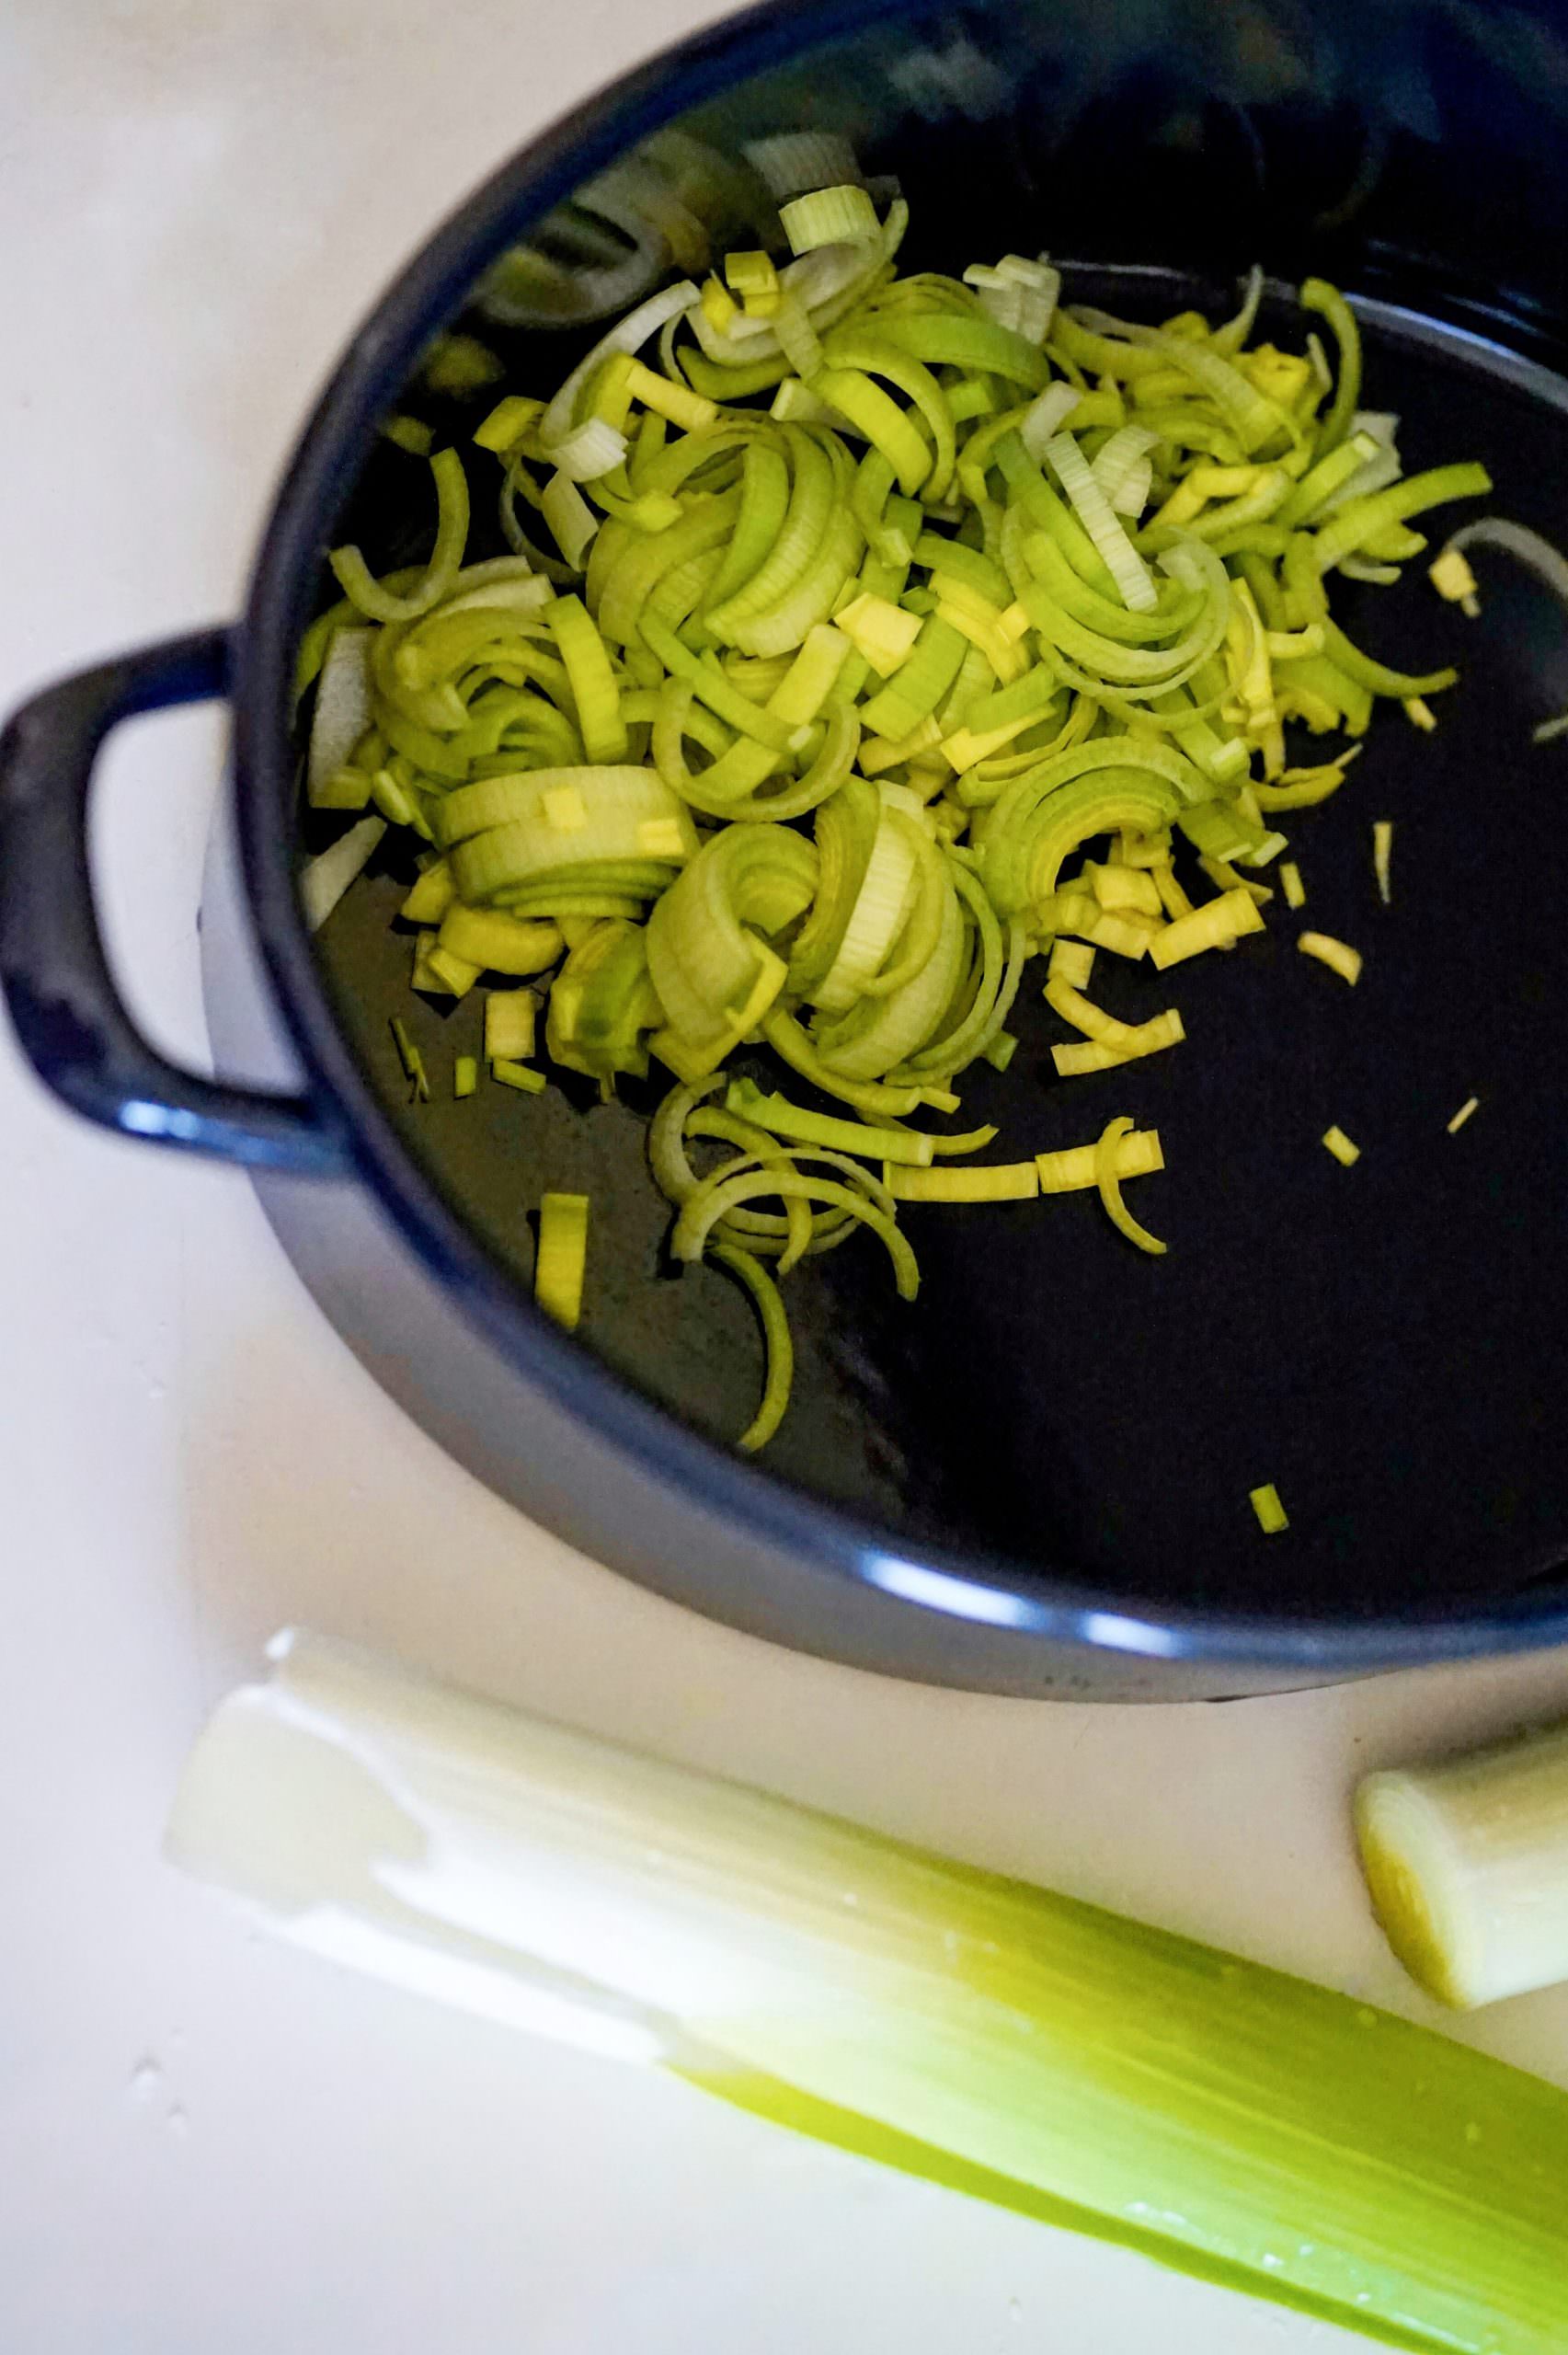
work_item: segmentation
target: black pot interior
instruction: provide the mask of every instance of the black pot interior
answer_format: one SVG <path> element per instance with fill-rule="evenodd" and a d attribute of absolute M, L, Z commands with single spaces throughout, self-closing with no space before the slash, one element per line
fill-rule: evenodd
<path fill-rule="evenodd" d="M 1117 1111 L 1161 1128 L 1168 1172 L 1139 1206 L 1171 1245 L 1160 1262 L 1133 1252 L 1088 1198 L 904 1214 L 924 1276 L 918 1304 L 901 1304 L 873 1239 L 804 1263 L 788 1290 L 799 1359 L 794 1400 L 765 1468 L 897 1533 L 1132 1599 L 1288 1617 L 1427 1616 L 1568 1587 L 1568 1394 L 1558 1174 L 1568 1163 L 1568 1109 L 1556 1064 L 1568 956 L 1556 853 L 1568 742 L 1532 746 L 1531 725 L 1568 706 L 1568 624 L 1551 598 L 1493 563 L 1478 622 L 1438 602 L 1416 562 L 1396 590 L 1345 585 L 1334 612 L 1374 654 L 1410 667 L 1463 666 L 1432 737 L 1386 703 L 1339 798 L 1287 821 L 1313 924 L 1363 948 L 1367 970 L 1354 993 L 1299 957 L 1276 900 L 1269 935 L 1171 977 L 1117 972 L 1116 1005 L 1132 1019 L 1178 1002 L 1189 1043 L 1132 1070 L 1059 1084 L 1036 966 L 1012 1023 L 1023 1041 L 1010 1070 L 966 1076 L 962 1124 L 995 1120 L 1007 1156 L 1090 1139 Z M 1287 286 L 1311 269 L 1369 298 L 1366 402 L 1400 412 L 1406 468 L 1479 456 L 1495 477 L 1494 509 L 1568 543 L 1568 388 L 1556 380 L 1568 153 L 1557 118 L 1568 75 L 1550 18 L 1471 7 L 979 9 L 848 34 L 681 115 L 532 234 L 478 288 L 463 323 L 503 358 L 511 388 L 548 392 L 599 322 L 716 240 L 754 242 L 771 224 L 745 142 L 800 126 L 846 132 L 869 173 L 896 175 L 913 209 L 904 266 L 949 268 L 1009 248 L 1081 257 L 1069 293 L 1156 319 L 1193 299 L 1219 307 L 1254 258 L 1279 285 L 1265 327 L 1299 339 Z M 547 1186 L 589 1192 L 594 1218 L 582 1341 L 628 1381 L 720 1442 L 748 1421 L 761 1378 L 761 1347 L 746 1300 L 718 1273 L 673 1274 L 664 1253 L 670 1214 L 645 1166 L 652 1082 L 607 1105 L 568 1074 L 538 1099 L 491 1087 L 454 1104 L 451 1058 L 479 1049 L 480 993 L 450 1011 L 409 993 L 410 936 L 395 916 L 413 869 L 394 848 L 338 907 L 319 945 L 344 1025 L 416 1156 L 521 1285 L 532 1279 L 532 1214 Z M 423 556 L 429 527 L 429 474 L 384 441 L 371 447 L 337 529 L 386 566 Z M 495 389 L 454 399 L 415 378 L 398 404 L 462 444 Z M 425 1051 L 434 1100 L 409 1108 L 387 1021 L 399 1013 Z M 499 552 L 490 459 L 474 452 L 475 557 Z M 1395 903 L 1379 906 L 1368 849 L 1373 819 L 1395 821 Z M 1272 1479 L 1291 1509 L 1288 1536 L 1262 1540 L 1246 1493 Z M 1319 1143 L 1334 1121 L 1364 1147 L 1348 1172 Z M 1472 1092 L 1482 1109 L 1457 1138 L 1445 1123 Z"/>

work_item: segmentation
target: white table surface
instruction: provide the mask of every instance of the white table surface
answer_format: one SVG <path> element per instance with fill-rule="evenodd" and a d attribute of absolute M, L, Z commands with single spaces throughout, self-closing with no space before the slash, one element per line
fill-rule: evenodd
<path fill-rule="evenodd" d="M 675 2085 L 444 2013 L 257 1938 L 159 1861 L 159 1834 L 181 1758 L 206 1709 L 291 1619 L 365 1639 L 477 1687 L 1211 1938 L 1422 2016 L 1436 2016 L 1400 1975 L 1368 1920 L 1345 1831 L 1345 1791 L 1359 1768 L 1568 1706 L 1563 1655 L 1221 1708 L 1072 1709 L 926 1692 L 785 1655 L 643 1595 L 514 1516 L 443 1458 L 373 1387 L 299 1290 L 243 1180 L 89 1132 L 47 1101 L 0 1040 L 0 1454 L 6 1640 L 0 1648 L 0 2346 L 10 2355 L 977 2355 L 1027 2347 L 1059 2355 L 1268 2355 L 1354 2343 L 1338 2334 L 795 2140 Z M 698 20 L 703 0 L 12 0 L 0 21 L 0 699 L 110 649 L 233 611 L 271 485 L 303 408 L 350 324 L 425 232 L 509 146 L 619 66 Z M 212 712 L 144 724 L 113 753 L 99 834 L 115 936 L 159 1034 L 200 1051 L 193 910 L 223 729 Z M 1568 1990 L 1505 2005 L 1455 2032 L 1568 2085 Z"/>

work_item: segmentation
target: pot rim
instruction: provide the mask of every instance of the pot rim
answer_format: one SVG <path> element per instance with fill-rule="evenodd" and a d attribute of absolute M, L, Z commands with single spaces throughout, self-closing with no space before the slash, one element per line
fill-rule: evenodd
<path fill-rule="evenodd" d="M 255 562 L 236 655 L 232 793 L 250 917 L 277 1006 L 313 1096 L 349 1137 L 355 1173 L 426 1268 L 507 1361 L 654 1482 L 676 1487 L 711 1516 L 742 1523 L 799 1565 L 803 1591 L 830 1610 L 832 1586 L 853 1580 L 910 1607 L 982 1625 L 1022 1668 L 1042 1642 L 1142 1660 L 1190 1660 L 1303 1676 L 1349 1675 L 1568 1642 L 1568 1603 L 1539 1602 L 1393 1618 L 1281 1618 L 1141 1602 L 980 1551 L 903 1541 L 895 1531 L 795 1488 L 681 1424 L 538 1313 L 416 1163 L 355 1058 L 336 1015 L 297 902 L 290 833 L 296 776 L 289 721 L 293 657 L 331 519 L 359 470 L 376 419 L 392 403 L 429 337 L 458 309 L 483 269 L 532 224 L 635 143 L 721 90 L 814 47 L 908 12 L 898 0 L 766 0 L 657 54 L 554 122 L 522 147 L 452 213 L 399 274 L 353 335 L 290 455 Z"/>

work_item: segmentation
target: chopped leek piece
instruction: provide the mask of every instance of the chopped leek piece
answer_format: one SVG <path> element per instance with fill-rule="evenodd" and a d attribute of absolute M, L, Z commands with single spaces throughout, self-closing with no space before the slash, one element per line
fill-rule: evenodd
<path fill-rule="evenodd" d="M 510 1059 L 501 1058 L 491 1060 L 489 1066 L 491 1077 L 498 1083 L 523 1094 L 536 1095 L 544 1092 L 547 1085 L 545 1075 L 534 1066 Z"/>
<path fill-rule="evenodd" d="M 1392 821 L 1380 820 L 1374 821 L 1372 832 L 1375 877 L 1380 900 L 1385 906 L 1391 903 L 1391 867 L 1393 833 Z"/>
<path fill-rule="evenodd" d="M 1209 949 L 1225 947 L 1247 934 L 1264 930 L 1264 922 L 1254 901 L 1245 890 L 1235 890 L 1226 893 L 1171 923 L 1150 938 L 1149 952 L 1152 963 L 1161 971 Z"/>
<path fill-rule="evenodd" d="M 787 1314 L 776 1283 L 754 1255 L 733 1245 L 718 1243 L 710 1245 L 708 1256 L 737 1276 L 753 1299 L 762 1328 L 766 1355 L 766 1369 L 763 1396 L 755 1418 L 734 1443 L 745 1453 L 758 1452 L 775 1434 L 787 1406 L 793 1384 L 794 1350 Z"/>
<path fill-rule="evenodd" d="M 1411 722 L 1425 732 L 1433 732 L 1436 726 L 1436 716 L 1422 695 L 1409 695 L 1402 699 L 1403 709 Z"/>
<path fill-rule="evenodd" d="M 306 769 L 306 795 L 314 807 L 344 806 L 333 785 L 372 725 L 373 708 L 369 659 L 375 632 L 370 627 L 339 627 L 331 638 L 317 681 Z"/>
<path fill-rule="evenodd" d="M 1287 905 L 1292 910 L 1298 910 L 1305 904 L 1306 893 L 1299 867 L 1293 862 L 1281 862 L 1278 873 Z"/>
<path fill-rule="evenodd" d="M 474 987 L 483 969 L 479 964 L 456 955 L 442 946 L 438 936 L 435 942 L 427 946 L 423 953 L 424 972 L 429 983 L 440 987 L 455 998 L 462 998 Z M 424 986 L 417 981 L 415 987 Z"/>
<path fill-rule="evenodd" d="M 487 1062 L 524 1063 L 534 1056 L 540 1000 L 537 992 L 524 989 L 508 992 L 491 992 L 485 1003 L 484 1049 Z"/>
<path fill-rule="evenodd" d="M 579 1321 L 586 1269 L 589 1200 L 585 1195 L 546 1191 L 541 1200 L 534 1292 L 536 1304 L 568 1330 L 574 1330 Z"/>
<path fill-rule="evenodd" d="M 999 1072 L 1005 1072 L 1013 1062 L 1020 1042 L 1016 1035 L 1004 1030 L 999 1034 L 983 1051 L 983 1060 Z"/>
<path fill-rule="evenodd" d="M 1250 1500 L 1261 1529 L 1265 1534 L 1278 1534 L 1289 1528 L 1288 1519 L 1276 1486 L 1270 1482 L 1250 1491 Z"/>
<path fill-rule="evenodd" d="M 1067 432 L 1059 432 L 1047 443 L 1046 454 L 1079 518 L 1109 571 L 1126 605 L 1133 611 L 1152 611 L 1159 601 L 1153 580 L 1097 481 L 1077 442 Z"/>
<path fill-rule="evenodd" d="M 885 1182 L 897 1201 L 968 1203 L 1036 1199 L 1040 1190 L 1039 1175 L 1034 1160 L 1012 1165 L 959 1168 L 950 1167 L 912 1168 L 888 1161 L 885 1167 Z"/>
<path fill-rule="evenodd" d="M 1108 1122 L 1095 1147 L 1095 1180 L 1103 1203 L 1115 1226 L 1136 1246 L 1153 1257 L 1165 1254 L 1170 1246 L 1142 1225 L 1127 1209 L 1120 1195 L 1119 1150 L 1123 1141 L 1133 1133 L 1135 1124 L 1126 1116 L 1118 1116 Z"/>
<path fill-rule="evenodd" d="M 539 973 L 558 961 L 564 944 L 559 927 L 548 919 L 520 918 L 498 912 L 470 909 L 454 901 L 441 922 L 439 939 L 443 951 L 472 963 L 475 968 L 520 977 Z"/>
<path fill-rule="evenodd" d="M 1065 983 L 1076 990 L 1086 989 L 1092 977 L 1095 956 L 1093 945 L 1059 938 L 1052 944 L 1048 966 L 1048 980 Z"/>
<path fill-rule="evenodd" d="M 400 1017 L 393 1017 L 389 1025 L 405 1074 L 409 1081 L 414 1099 L 423 1102 L 430 1100 L 430 1090 L 428 1074 L 420 1050 L 413 1040 Z"/>
<path fill-rule="evenodd" d="M 1478 586 L 1475 576 L 1460 547 L 1449 544 L 1428 569 L 1428 577 L 1445 601 L 1459 603 L 1468 617 L 1475 618 L 1480 611 Z"/>
<path fill-rule="evenodd" d="M 1093 1190 L 1099 1183 L 1097 1170 L 1098 1144 L 1093 1143 L 1040 1154 L 1035 1157 L 1042 1194 Z M 1116 1142 L 1116 1173 L 1118 1182 L 1163 1170 L 1164 1163 L 1158 1131 L 1128 1130 Z"/>
<path fill-rule="evenodd" d="M 930 1136 L 866 1126 L 797 1107 L 779 1094 L 766 1094 L 749 1080 L 732 1081 L 725 1097 L 727 1109 L 776 1135 L 807 1143 L 820 1144 L 872 1159 L 922 1167 L 931 1166 L 934 1149 Z"/>
<path fill-rule="evenodd" d="M 473 435 L 475 445 L 498 454 L 504 454 L 511 450 L 544 413 L 544 403 L 522 396 L 511 395 L 504 397 L 491 409 Z"/>
<path fill-rule="evenodd" d="M 779 218 L 794 255 L 804 255 L 818 247 L 877 237 L 880 226 L 872 200 L 864 186 L 853 182 L 813 190 L 780 206 Z"/>
<path fill-rule="evenodd" d="M 1133 910 L 1120 913 L 1105 910 L 1096 914 L 1086 928 L 1084 937 L 1093 946 L 1135 961 L 1149 952 L 1151 941 L 1159 928 L 1143 912 Z"/>
<path fill-rule="evenodd" d="M 1447 1132 L 1451 1135 L 1458 1133 L 1460 1129 L 1464 1127 L 1479 1108 L 1480 1099 L 1472 1095 L 1459 1109 L 1447 1124 Z"/>
<path fill-rule="evenodd" d="M 1158 888 L 1148 871 L 1116 864 L 1103 864 L 1088 861 L 1083 873 L 1101 908 L 1112 913 L 1136 911 L 1160 918 L 1163 913 Z"/>
<path fill-rule="evenodd" d="M 1082 1043 L 1057 1044 L 1051 1048 L 1052 1062 L 1059 1077 L 1078 1076 L 1115 1068 L 1180 1044 L 1186 1036 L 1179 1010 L 1173 1008 L 1137 1026 L 1112 1025 L 1105 1036 L 1085 1039 Z"/>
<path fill-rule="evenodd" d="M 1300 952 L 1323 964 L 1354 987 L 1358 979 L 1364 964 L 1359 952 L 1337 938 L 1313 931 L 1307 931 L 1299 936 L 1297 946 Z"/>
<path fill-rule="evenodd" d="M 1560 1726 L 1526 1731 L 1494 1747 L 1421 1767 L 1375 1772 L 1363 1779 L 1355 1797 L 1355 1826 L 1375 1911 L 1395 1954 L 1424 1988 L 1453 2007 L 1469 2009 L 1568 1980 L 1568 1729 Z"/>
<path fill-rule="evenodd" d="M 1344 1166 L 1350 1167 L 1359 1159 L 1361 1150 L 1338 1125 L 1333 1125 L 1324 1132 L 1322 1142 L 1333 1157 Z"/>
<path fill-rule="evenodd" d="M 469 496 L 461 457 L 454 450 L 445 449 L 429 459 L 438 498 L 437 534 L 429 563 L 410 593 L 395 593 L 373 579 L 358 546 L 346 546 L 332 552 L 329 561 L 342 589 L 359 611 L 378 623 L 401 623 L 427 612 L 446 595 L 456 580 L 469 523 Z"/>
<path fill-rule="evenodd" d="M 835 614 L 834 623 L 864 654 L 879 678 L 888 678 L 898 671 L 910 652 L 921 629 L 920 619 L 882 597 L 863 593 Z"/>
<path fill-rule="evenodd" d="M 454 1060 L 453 1075 L 453 1094 L 455 1098 L 462 1099 L 471 1097 L 476 1092 L 478 1082 L 478 1062 L 475 1056 L 459 1054 Z"/>
<path fill-rule="evenodd" d="M 302 869 L 298 879 L 301 903 L 308 930 L 318 931 L 369 861 L 385 832 L 385 820 L 376 816 L 363 818 Z"/>
<path fill-rule="evenodd" d="M 398 911 L 402 919 L 422 925 L 440 925 L 453 902 L 455 889 L 449 865 L 444 859 L 437 859 L 423 870 Z"/>

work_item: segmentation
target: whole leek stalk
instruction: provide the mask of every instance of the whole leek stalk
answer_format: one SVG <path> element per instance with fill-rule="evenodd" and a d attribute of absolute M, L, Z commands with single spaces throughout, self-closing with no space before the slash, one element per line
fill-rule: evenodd
<path fill-rule="evenodd" d="M 280 1638 L 270 1683 L 237 1692 L 218 1709 L 188 1765 L 169 1832 L 169 1854 L 299 1943 L 480 2011 L 670 2069 L 753 2110 L 928 2177 L 1410 2348 L 1488 2355 L 1560 2355 L 1568 2343 L 1568 2096 L 1487 2057 L 1276 1970 L 438 1687 L 315 1637 Z"/>

